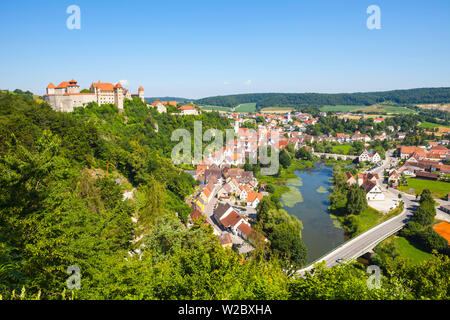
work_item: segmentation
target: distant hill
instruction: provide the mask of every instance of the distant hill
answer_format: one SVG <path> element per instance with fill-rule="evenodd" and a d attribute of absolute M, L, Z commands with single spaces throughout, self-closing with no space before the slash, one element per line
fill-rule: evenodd
<path fill-rule="evenodd" d="M 375 92 L 342 93 L 336 94 L 308 93 L 265 93 L 243 94 L 210 97 L 195 100 L 194 102 L 199 105 L 212 105 L 232 108 L 244 103 L 256 103 L 257 109 L 259 110 L 266 107 L 299 107 L 303 106 L 314 107 L 318 107 L 328 105 L 365 105 L 367 106 L 379 103 L 388 102 L 396 104 L 417 104 L 446 103 L 450 102 L 450 87 L 443 87 L 441 88 L 424 88 Z"/>
<path fill-rule="evenodd" d="M 162 101 L 172 101 L 183 102 L 187 102 L 194 101 L 194 99 L 183 98 L 177 97 L 146 97 L 145 100 L 146 102 L 151 103 L 152 103 L 157 100 Z"/>

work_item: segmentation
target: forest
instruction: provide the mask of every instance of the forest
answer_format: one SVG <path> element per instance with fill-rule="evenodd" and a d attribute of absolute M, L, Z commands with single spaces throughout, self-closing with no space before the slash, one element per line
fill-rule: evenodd
<path fill-rule="evenodd" d="M 196 100 L 195 103 L 201 105 L 211 105 L 222 106 L 232 108 L 240 104 L 247 103 L 256 103 L 258 110 L 267 107 L 291 107 L 295 108 L 314 107 L 318 107 L 328 105 L 371 105 L 379 103 L 388 102 L 399 104 L 416 104 L 439 103 L 450 103 L 450 88 L 443 87 L 441 88 L 425 88 L 402 90 L 398 90 L 379 92 L 326 94 L 316 93 L 265 93 L 243 94 L 210 97 Z"/>
<path fill-rule="evenodd" d="M 448 275 L 450 271 L 449 257 L 436 253 L 433 258 L 413 267 L 399 257 L 392 261 L 383 276 L 381 288 L 369 289 L 367 285 L 368 273 L 359 264 L 343 264 L 330 269 L 319 266 L 302 278 L 287 270 L 283 258 L 267 244 L 261 242 L 250 255 L 244 257 L 232 250 L 223 248 L 209 226 L 198 220 L 189 228 L 186 223 L 190 208 L 183 202 L 197 184 L 192 177 L 172 164 L 170 157 L 170 132 L 177 127 L 193 130 L 193 121 L 202 120 L 204 128 L 227 129 L 231 124 L 217 113 L 181 117 L 170 113 L 160 114 L 137 99 L 125 102 L 125 108 L 122 113 L 113 105 L 90 104 L 71 113 L 56 112 L 48 105 L 23 95 L 1 92 L 0 97 L 0 299 L 282 299 L 446 299 L 450 297 Z M 68 267 L 75 265 L 81 269 L 80 289 L 67 289 Z M 268 219 L 277 218 L 277 208 L 266 202 L 266 209 L 261 207 L 263 228 L 274 227 Z M 289 225 L 282 223 L 270 240 L 278 242 L 278 249 L 282 250 L 282 241 L 299 241 L 285 236 Z M 132 189 L 136 190 L 134 198 L 124 200 L 123 192 Z"/>

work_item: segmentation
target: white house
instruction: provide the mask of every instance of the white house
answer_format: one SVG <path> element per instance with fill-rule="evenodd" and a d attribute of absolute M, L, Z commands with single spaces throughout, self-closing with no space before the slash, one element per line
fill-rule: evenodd
<path fill-rule="evenodd" d="M 381 159 L 380 155 L 376 152 L 369 152 L 366 148 L 359 156 L 359 162 L 363 162 L 365 161 L 373 163 L 377 163 L 382 160 Z"/>
<path fill-rule="evenodd" d="M 199 114 L 198 110 L 194 107 L 190 105 L 184 105 L 178 108 L 178 110 L 182 112 L 180 113 L 183 115 L 197 115 Z"/>
<path fill-rule="evenodd" d="M 365 190 L 366 194 L 366 198 L 369 202 L 369 200 L 381 201 L 385 199 L 385 196 L 378 184 L 371 181 L 366 181 L 361 187 Z"/>

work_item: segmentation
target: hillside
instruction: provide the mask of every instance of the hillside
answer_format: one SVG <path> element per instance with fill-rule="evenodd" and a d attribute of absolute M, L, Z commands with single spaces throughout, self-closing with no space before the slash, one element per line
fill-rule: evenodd
<path fill-rule="evenodd" d="M 325 94 L 317 93 L 265 93 L 243 94 L 209 97 L 196 100 L 195 103 L 201 105 L 211 105 L 222 106 L 231 108 L 246 103 L 257 103 L 257 110 L 267 107 L 288 107 L 311 106 L 316 107 L 334 105 L 354 105 L 367 106 L 379 103 L 388 102 L 398 104 L 423 104 L 446 103 L 450 102 L 450 87 L 444 87 L 442 88 L 424 88 L 376 92 L 354 93 Z"/>

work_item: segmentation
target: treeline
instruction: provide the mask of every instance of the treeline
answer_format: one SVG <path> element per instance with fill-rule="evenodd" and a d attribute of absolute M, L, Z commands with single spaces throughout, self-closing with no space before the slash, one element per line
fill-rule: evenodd
<path fill-rule="evenodd" d="M 231 108 L 244 103 L 257 103 L 257 109 L 261 109 L 265 107 L 298 107 L 302 108 L 310 106 L 317 107 L 328 105 L 372 105 L 378 103 L 388 102 L 402 104 L 450 103 L 450 88 L 442 87 L 444 88 L 425 88 L 402 90 L 398 90 L 379 92 L 353 93 L 328 94 L 314 93 L 267 93 L 243 94 L 211 97 L 200 99 L 195 101 L 196 104 L 205 105 L 213 105 L 229 107 Z"/>

